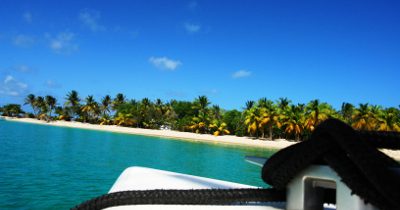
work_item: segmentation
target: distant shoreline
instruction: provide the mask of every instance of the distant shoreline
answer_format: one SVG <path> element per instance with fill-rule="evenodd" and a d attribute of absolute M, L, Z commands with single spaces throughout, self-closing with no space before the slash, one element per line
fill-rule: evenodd
<path fill-rule="evenodd" d="M 129 134 L 168 138 L 179 140 L 217 144 L 237 146 L 258 148 L 278 150 L 285 148 L 296 143 L 284 139 L 266 140 L 252 139 L 248 137 L 241 137 L 229 135 L 221 136 L 214 136 L 210 134 L 200 134 L 168 130 L 159 130 L 138 128 L 124 127 L 113 125 L 99 125 L 86 123 L 65 121 L 54 121 L 48 122 L 30 118 L 22 118 L 0 117 L 8 121 L 39 124 L 43 125 L 64 127 L 84 129 Z M 400 162 L 400 150 L 379 149 L 382 152 Z"/>
<path fill-rule="evenodd" d="M 65 121 L 54 121 L 48 122 L 40 120 L 29 118 L 21 118 L 3 117 L 4 120 L 18 122 L 39 124 L 43 125 L 64 127 L 86 129 L 90 130 L 105 131 L 119 133 L 150 136 L 156 137 L 171 138 L 179 140 L 193 141 L 198 142 L 204 142 L 216 144 L 221 144 L 239 146 L 251 147 L 269 149 L 273 149 L 278 150 L 289 146 L 296 143 L 284 139 L 268 140 L 253 139 L 248 137 L 241 137 L 229 135 L 221 136 L 214 136 L 210 134 L 199 134 L 187 132 L 183 132 L 170 130 L 162 130 L 148 129 L 138 128 L 124 127 L 113 125 L 101 125 L 77 122 Z"/>

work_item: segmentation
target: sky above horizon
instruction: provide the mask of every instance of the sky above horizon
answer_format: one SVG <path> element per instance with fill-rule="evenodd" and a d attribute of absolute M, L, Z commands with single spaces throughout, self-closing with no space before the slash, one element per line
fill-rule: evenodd
<path fill-rule="evenodd" d="M 188 0 L 156 1 L 152 0 L 78 1 L 27 1 L 1 0 L 0 5 L 0 105 L 8 103 L 22 103 L 27 94 L 56 96 L 62 106 L 66 94 L 72 90 L 77 90 L 82 98 L 92 94 L 99 101 L 106 93 L 114 97 L 118 93 L 124 93 L 129 99 L 158 98 L 167 101 L 173 99 L 190 101 L 200 95 L 207 95 L 212 102 L 226 109 L 241 109 L 247 100 L 257 100 L 263 96 L 275 101 L 281 97 L 287 97 L 294 103 L 306 103 L 313 99 L 318 99 L 339 108 L 342 102 L 375 104 L 387 107 L 400 106 L 400 1 L 336 1 L 316 0 L 312 1 L 264 0 L 238 1 Z"/>

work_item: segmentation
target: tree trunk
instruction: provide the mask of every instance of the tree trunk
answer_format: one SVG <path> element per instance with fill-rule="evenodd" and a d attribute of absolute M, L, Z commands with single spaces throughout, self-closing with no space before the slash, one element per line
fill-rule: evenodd
<path fill-rule="evenodd" d="M 272 140 L 273 134 L 273 130 L 271 125 L 269 128 L 269 140 Z"/>

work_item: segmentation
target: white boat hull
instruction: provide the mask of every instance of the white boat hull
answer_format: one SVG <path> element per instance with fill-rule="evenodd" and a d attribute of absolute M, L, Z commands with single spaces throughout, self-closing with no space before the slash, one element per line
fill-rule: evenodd
<path fill-rule="evenodd" d="M 253 186 L 230 182 L 219 180 L 184 174 L 160 170 L 141 167 L 129 167 L 119 177 L 110 190 L 109 193 L 124 191 L 135 190 L 173 189 L 219 189 L 246 188 L 257 188 Z M 204 209 L 220 210 L 235 209 L 239 210 L 243 209 L 254 210 L 282 210 L 284 207 L 284 203 L 270 203 L 272 204 L 258 205 L 260 204 L 250 205 L 231 205 L 227 206 L 219 205 L 138 205 L 120 206 L 108 208 L 106 210 L 131 210 L 138 209 L 142 210 L 165 209 L 167 210 L 172 209 L 176 210 L 185 209 L 197 210 Z"/>

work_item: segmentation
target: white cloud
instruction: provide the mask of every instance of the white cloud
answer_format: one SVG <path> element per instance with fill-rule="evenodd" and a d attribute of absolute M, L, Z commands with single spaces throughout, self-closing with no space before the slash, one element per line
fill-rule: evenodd
<path fill-rule="evenodd" d="M 195 33 L 200 31 L 201 27 L 200 25 L 191 23 L 185 23 L 184 28 L 185 26 L 186 31 L 190 33 Z"/>
<path fill-rule="evenodd" d="M 60 84 L 52 80 L 47 80 L 45 84 L 48 88 L 59 88 L 62 86 Z"/>
<path fill-rule="evenodd" d="M 100 12 L 95 10 L 85 10 L 81 12 L 80 11 L 79 17 L 80 21 L 93 32 L 102 31 L 106 29 L 105 26 L 101 25 L 99 22 L 99 20 L 101 16 Z"/>
<path fill-rule="evenodd" d="M 19 72 L 26 73 L 31 72 L 32 70 L 29 66 L 25 65 L 19 65 L 14 67 L 13 68 L 13 69 Z"/>
<path fill-rule="evenodd" d="M 50 45 L 49 45 L 52 50 L 57 53 L 63 53 L 68 54 L 78 50 L 80 48 L 79 47 L 74 41 L 75 34 L 70 32 L 61 32 L 63 33 L 59 33 L 55 38 L 52 38 L 48 35 L 50 38 Z"/>
<path fill-rule="evenodd" d="M 11 96 L 19 96 L 25 93 L 28 87 L 28 85 L 24 83 L 17 81 L 13 76 L 9 75 L 7 75 L 3 80 L 3 81 L 0 85 L 0 95 Z"/>
<path fill-rule="evenodd" d="M 149 62 L 153 64 L 156 67 L 160 69 L 170 70 L 172 71 L 179 67 L 179 66 L 183 64 L 178 60 L 173 60 L 166 57 L 150 57 L 149 60 Z"/>
<path fill-rule="evenodd" d="M 22 16 L 25 22 L 30 23 L 32 22 L 32 14 L 29 12 L 25 12 Z"/>
<path fill-rule="evenodd" d="M 210 95 L 208 94 L 213 95 L 219 94 L 218 93 L 219 91 L 218 90 L 214 88 L 215 89 L 212 89 L 206 92 L 208 93 L 205 95 Z"/>
<path fill-rule="evenodd" d="M 4 84 L 7 84 L 11 82 L 12 81 L 14 81 L 14 78 L 11 76 L 9 75 L 8 74 L 4 80 Z"/>
<path fill-rule="evenodd" d="M 234 72 L 232 75 L 232 77 L 236 79 L 237 78 L 241 78 L 250 76 L 252 73 L 252 72 L 245 70 L 241 70 Z"/>
<path fill-rule="evenodd" d="M 13 40 L 14 45 L 21 47 L 28 47 L 32 46 L 35 42 L 34 38 L 33 38 L 30 36 L 25 35 L 21 34 L 16 36 L 15 36 Z"/>

